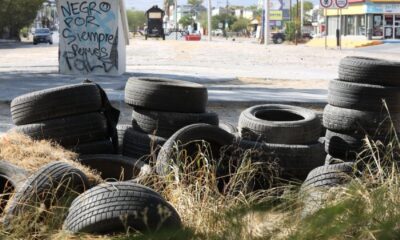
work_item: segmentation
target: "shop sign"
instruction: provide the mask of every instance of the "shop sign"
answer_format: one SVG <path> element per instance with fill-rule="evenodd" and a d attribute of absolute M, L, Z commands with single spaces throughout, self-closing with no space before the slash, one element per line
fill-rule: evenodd
<path fill-rule="evenodd" d="M 367 13 L 400 13 L 400 4 L 376 4 L 368 3 L 367 6 Z"/>
<path fill-rule="evenodd" d="M 283 19 L 283 15 L 282 11 L 276 10 L 271 10 L 270 13 L 270 20 L 281 21 Z"/>

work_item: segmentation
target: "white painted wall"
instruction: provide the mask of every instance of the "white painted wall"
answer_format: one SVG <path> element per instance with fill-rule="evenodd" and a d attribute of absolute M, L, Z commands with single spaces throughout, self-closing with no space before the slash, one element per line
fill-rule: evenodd
<path fill-rule="evenodd" d="M 69 0 L 59 0 L 57 4 L 60 20 L 60 42 L 59 69 L 60 73 L 65 74 L 96 75 L 122 75 L 126 70 L 126 45 L 128 42 L 126 34 L 126 16 L 120 14 L 125 10 L 120 1 L 112 0 L 97 0 L 83 1 L 77 0 L 73 1 Z"/>

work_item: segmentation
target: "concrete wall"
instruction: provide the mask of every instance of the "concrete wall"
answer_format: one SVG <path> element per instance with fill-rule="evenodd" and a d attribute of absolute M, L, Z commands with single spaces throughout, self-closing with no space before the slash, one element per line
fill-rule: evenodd
<path fill-rule="evenodd" d="M 119 75 L 124 73 L 126 69 L 126 39 L 124 25 L 124 20 L 121 16 L 121 9 L 124 11 L 122 4 L 119 0 L 92 0 L 88 1 L 72 0 L 59 0 L 57 3 L 60 21 L 59 71 L 63 74 L 98 75 Z"/>

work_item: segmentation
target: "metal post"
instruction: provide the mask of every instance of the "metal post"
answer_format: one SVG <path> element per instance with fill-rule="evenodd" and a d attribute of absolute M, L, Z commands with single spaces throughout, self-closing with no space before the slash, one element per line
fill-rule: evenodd
<path fill-rule="evenodd" d="M 325 49 L 329 48 L 328 47 L 327 39 L 328 33 L 328 21 L 327 12 L 327 8 L 324 9 L 325 15 L 325 29 L 324 33 L 325 37 Z"/>
<path fill-rule="evenodd" d="M 175 30 L 176 40 L 178 40 L 178 22 L 177 18 L 178 14 L 177 10 L 178 12 L 177 8 L 178 10 L 177 0 L 175 0 L 175 15 L 174 13 L 175 17 L 174 15 L 175 23 Z"/>
<path fill-rule="evenodd" d="M 270 33 L 270 17 L 269 10 L 270 0 L 264 0 L 264 8 L 265 20 L 264 29 L 264 42 L 267 47 L 269 43 Z"/>
<path fill-rule="evenodd" d="M 208 0 L 208 41 L 211 41 L 212 39 L 211 34 L 212 30 L 212 26 L 210 25 L 212 25 L 211 14 L 212 9 L 211 9 L 212 7 L 211 0 Z"/>
<path fill-rule="evenodd" d="M 300 33 L 302 36 L 302 31 L 304 23 L 304 0 L 301 0 L 301 11 L 300 18 L 301 16 L 300 23 Z"/>

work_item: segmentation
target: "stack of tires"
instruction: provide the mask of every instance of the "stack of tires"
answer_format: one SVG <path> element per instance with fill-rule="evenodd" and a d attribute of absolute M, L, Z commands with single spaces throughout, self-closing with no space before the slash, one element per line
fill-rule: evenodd
<path fill-rule="evenodd" d="M 363 146 L 363 139 L 368 136 L 375 140 L 379 140 L 385 142 L 392 140 L 390 136 L 391 128 L 393 122 L 395 128 L 397 127 L 400 119 L 400 63 L 376 59 L 360 57 L 346 57 L 341 62 L 339 68 L 339 79 L 330 81 L 329 89 L 328 104 L 324 110 L 323 125 L 327 128 L 325 146 L 326 153 L 328 154 L 327 160 L 329 164 L 329 159 L 336 158 L 348 161 L 354 161 Z"/>
<path fill-rule="evenodd" d="M 119 126 L 119 137 L 121 144 L 122 154 L 134 158 L 142 158 L 145 156 L 151 156 L 155 158 L 159 149 L 166 141 L 169 138 L 180 129 L 191 124 L 204 123 L 218 126 L 219 121 L 217 113 L 206 112 L 206 107 L 208 99 L 208 93 L 206 87 L 199 84 L 176 80 L 153 78 L 130 78 L 126 84 L 125 93 L 125 102 L 129 105 L 133 107 L 132 122 L 132 126 Z"/>
<path fill-rule="evenodd" d="M 240 143 L 241 147 L 247 149 L 253 149 L 262 153 L 260 157 L 260 161 L 277 161 L 281 170 L 281 177 L 288 178 L 304 179 L 310 171 L 316 167 L 323 165 L 325 156 L 322 144 L 320 140 L 321 130 L 321 122 L 313 111 L 300 107 L 285 105 L 267 104 L 269 105 L 261 105 L 252 107 L 242 112 L 239 119 L 239 130 L 242 139 Z"/>
<path fill-rule="evenodd" d="M 111 107 L 104 92 L 98 85 L 89 82 L 80 84 L 71 85 L 48 89 L 31 93 L 17 97 L 11 103 L 11 113 L 13 121 L 16 126 L 13 130 L 31 137 L 37 140 L 50 140 L 55 142 L 66 148 L 81 154 L 110 153 L 114 153 L 113 139 L 113 135 L 117 136 L 115 127 L 120 112 Z"/>

